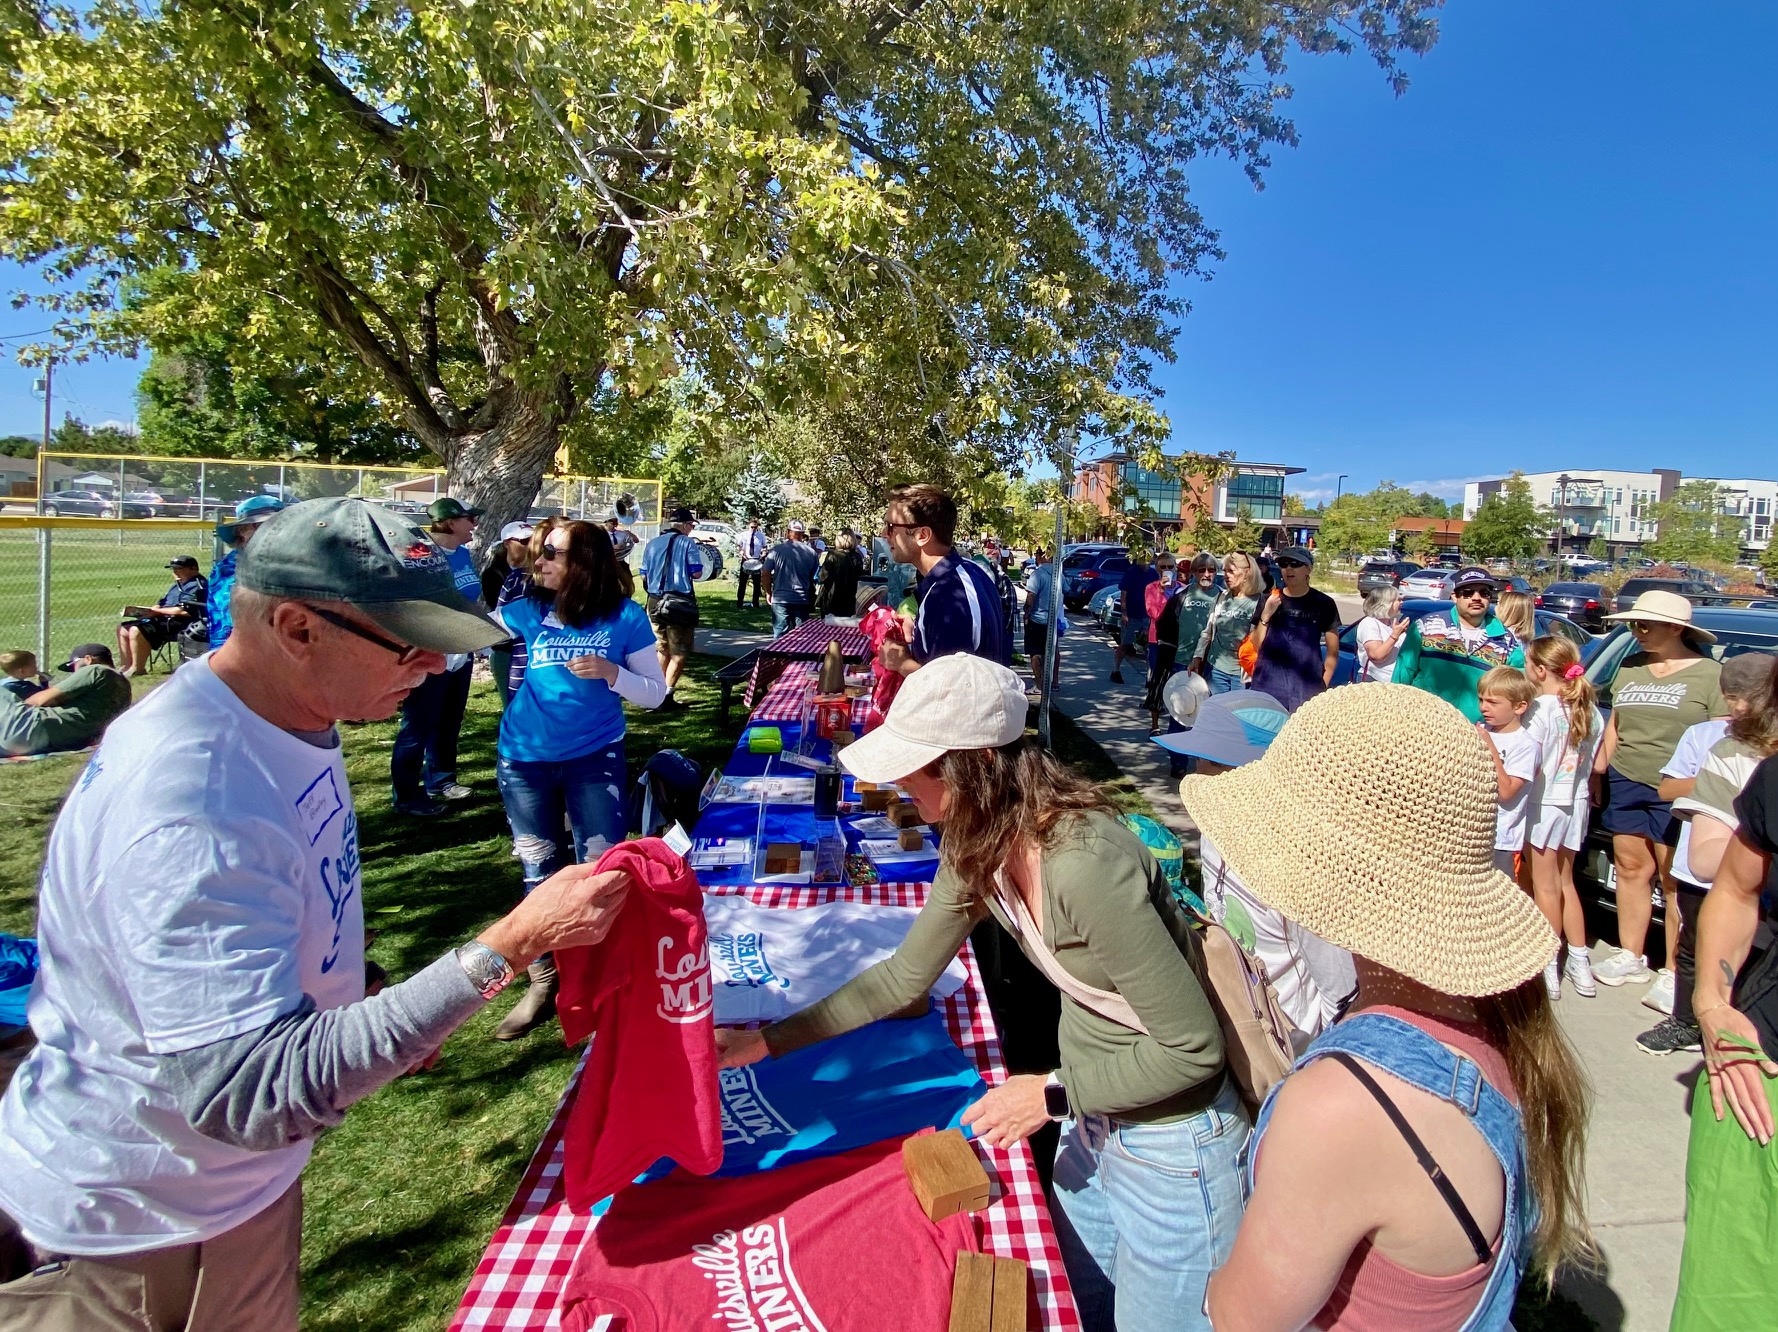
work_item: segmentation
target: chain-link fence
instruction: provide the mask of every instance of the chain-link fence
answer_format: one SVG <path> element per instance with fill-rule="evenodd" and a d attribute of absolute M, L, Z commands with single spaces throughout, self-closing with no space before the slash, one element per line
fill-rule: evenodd
<path fill-rule="evenodd" d="M 213 525 L 193 520 L 131 521 L 0 517 L 0 650 L 25 649 L 38 653 L 40 669 L 51 671 L 75 645 L 91 642 L 112 645 L 124 605 L 154 605 L 174 580 L 166 566 L 177 555 L 192 555 L 207 570 L 214 553 Z"/>
<path fill-rule="evenodd" d="M 239 500 L 255 494 L 277 494 L 289 501 L 329 496 L 358 496 L 378 502 L 423 523 L 425 505 L 445 489 L 441 471 L 46 453 L 38 464 L 45 485 L 37 497 L 9 496 L 0 508 L 0 650 L 27 649 L 38 653 L 42 669 L 51 669 L 73 646 L 88 642 L 113 643 L 123 605 L 153 605 L 174 580 L 166 565 L 177 555 L 192 555 L 206 572 L 223 553 L 213 534 L 216 520 L 230 516 Z M 661 483 L 653 479 L 547 477 L 530 512 L 533 517 L 561 513 L 597 521 L 617 513 L 643 543 L 660 531 Z M 71 459 L 84 469 L 69 475 L 60 471 Z"/>

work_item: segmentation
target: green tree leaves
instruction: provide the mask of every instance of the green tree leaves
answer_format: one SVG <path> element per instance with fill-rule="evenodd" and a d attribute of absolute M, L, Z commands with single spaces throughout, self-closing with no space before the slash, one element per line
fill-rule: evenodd
<path fill-rule="evenodd" d="M 1651 505 L 1651 518 L 1658 526 L 1658 537 L 1644 546 L 1645 554 L 1663 562 L 1732 564 L 1738 559 L 1747 521 L 1743 518 L 1723 512 L 1724 498 L 1721 486 L 1711 480 L 1699 479 L 1680 483 L 1671 498 Z"/>
<path fill-rule="evenodd" d="M 1514 470 L 1501 489 L 1485 498 L 1465 528 L 1461 545 L 1465 553 L 1476 559 L 1503 558 L 1519 560 L 1530 559 L 1546 548 L 1546 533 L 1552 525 L 1550 515 L 1534 503 L 1530 486 L 1522 471 Z"/>

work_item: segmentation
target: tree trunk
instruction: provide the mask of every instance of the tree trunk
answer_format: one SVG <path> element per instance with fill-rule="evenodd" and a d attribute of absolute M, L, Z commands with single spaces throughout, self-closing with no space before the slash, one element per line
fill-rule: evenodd
<path fill-rule="evenodd" d="M 553 465 L 559 442 L 559 427 L 556 404 L 542 395 L 513 391 L 478 414 L 476 425 L 482 428 L 454 437 L 446 460 L 448 492 L 469 506 L 484 510 L 477 524 L 477 550 L 491 551 L 504 524 L 525 517 L 537 496 L 544 473 Z"/>

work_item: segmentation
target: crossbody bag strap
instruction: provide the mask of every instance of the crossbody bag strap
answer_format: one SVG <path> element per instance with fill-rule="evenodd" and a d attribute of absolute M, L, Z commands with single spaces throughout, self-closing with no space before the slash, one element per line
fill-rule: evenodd
<path fill-rule="evenodd" d="M 1348 1069 L 1384 1110 L 1464 1231 L 1480 1263 L 1487 1263 L 1492 1258 L 1492 1249 L 1470 1210 L 1440 1166 L 1395 1104 L 1356 1059 L 1342 1051 L 1334 1051 L 1327 1056 Z"/>

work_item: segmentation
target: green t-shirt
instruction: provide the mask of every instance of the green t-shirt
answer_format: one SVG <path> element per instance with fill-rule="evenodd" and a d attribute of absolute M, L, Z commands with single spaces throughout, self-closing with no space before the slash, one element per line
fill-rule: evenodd
<path fill-rule="evenodd" d="M 1136 834 L 1108 813 L 1085 814 L 1043 857 L 1042 934 L 1058 963 L 1080 983 L 1124 997 L 1148 1030 L 1144 1035 L 1064 998 L 1058 1033 L 1063 1081 L 1075 1113 L 1100 1113 L 1146 1122 L 1173 1120 L 1201 1107 L 1203 1086 L 1220 1078 L 1224 1061 L 1220 1026 L 1202 985 L 1200 948 L 1191 923 L 1175 900 L 1164 874 Z M 896 1013 L 923 997 L 990 908 L 1003 927 L 1012 928 L 991 898 L 974 891 L 946 866 L 937 875 L 927 902 L 898 951 L 812 1006 L 763 1030 L 770 1052 L 780 1055 Z"/>
<path fill-rule="evenodd" d="M 1727 715 L 1727 705 L 1720 688 L 1720 664 L 1707 656 L 1671 673 L 1656 677 L 1645 654 L 1637 651 L 1625 659 L 1612 684 L 1611 704 L 1618 742 L 1610 766 L 1626 779 L 1658 788 L 1662 769 L 1673 755 L 1684 732 L 1694 724 Z"/>
<path fill-rule="evenodd" d="M 1207 627 L 1209 632 L 1203 655 L 1209 668 L 1233 675 L 1241 670 L 1238 654 L 1239 647 L 1251 629 L 1253 617 L 1258 605 L 1257 599 L 1243 596 L 1227 595 L 1214 607 Z M 1182 638 L 1181 653 L 1188 651 Z"/>
<path fill-rule="evenodd" d="M 112 667 L 94 663 L 77 670 L 53 686 L 62 698 L 61 704 L 37 709 L 29 731 L 36 744 L 30 752 L 45 752 L 83 748 L 95 741 L 108 723 L 128 707 L 132 697 L 129 680 Z"/>

